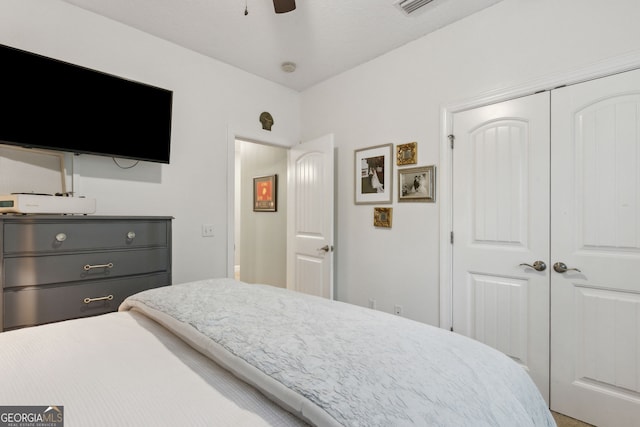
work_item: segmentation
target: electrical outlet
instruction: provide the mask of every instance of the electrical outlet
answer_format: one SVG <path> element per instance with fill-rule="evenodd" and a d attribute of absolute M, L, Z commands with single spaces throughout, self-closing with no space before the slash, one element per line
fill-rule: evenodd
<path fill-rule="evenodd" d="M 214 235 L 214 228 L 212 224 L 203 224 L 202 227 L 202 237 L 213 237 Z"/>
<path fill-rule="evenodd" d="M 394 308 L 394 314 L 401 316 L 402 314 L 402 306 L 400 305 L 395 305 Z"/>
<path fill-rule="evenodd" d="M 374 309 L 376 309 L 376 300 L 372 298 L 370 298 L 369 301 L 369 308 Z"/>

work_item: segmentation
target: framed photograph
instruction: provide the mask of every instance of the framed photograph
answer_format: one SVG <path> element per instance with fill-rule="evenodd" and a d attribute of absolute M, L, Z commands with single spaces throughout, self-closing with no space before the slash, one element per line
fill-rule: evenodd
<path fill-rule="evenodd" d="M 436 170 L 434 165 L 421 167 L 407 168 L 398 170 L 398 202 L 435 202 L 435 188 Z"/>
<path fill-rule="evenodd" d="M 358 150 L 355 150 L 355 204 L 392 203 L 392 144 L 387 144 Z"/>
<path fill-rule="evenodd" d="M 397 145 L 396 150 L 396 161 L 398 166 L 408 165 L 417 163 L 417 142 L 409 142 L 411 143 L 401 144 Z"/>
<path fill-rule="evenodd" d="M 253 195 L 253 210 L 257 212 L 273 212 L 277 211 L 277 175 L 270 175 L 268 176 L 252 178 L 254 182 L 253 187 L 254 190 Z"/>
<path fill-rule="evenodd" d="M 392 224 L 392 214 L 393 208 L 375 207 L 374 210 L 374 226 L 377 227 L 391 228 Z"/>

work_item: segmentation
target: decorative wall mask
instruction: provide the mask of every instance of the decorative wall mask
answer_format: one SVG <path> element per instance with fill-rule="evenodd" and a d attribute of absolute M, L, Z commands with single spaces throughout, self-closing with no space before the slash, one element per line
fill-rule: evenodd
<path fill-rule="evenodd" d="M 259 119 L 262 124 L 262 128 L 265 130 L 271 131 L 271 128 L 274 123 L 274 122 L 273 118 L 269 112 L 262 112 L 259 118 Z"/>

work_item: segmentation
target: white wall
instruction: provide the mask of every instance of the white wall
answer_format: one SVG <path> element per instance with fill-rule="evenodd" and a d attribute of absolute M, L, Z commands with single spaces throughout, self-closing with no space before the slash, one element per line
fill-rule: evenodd
<path fill-rule="evenodd" d="M 110 158 L 85 155 L 74 157 L 74 189 L 78 194 L 97 198 L 97 214 L 112 215 L 166 215 L 175 217 L 173 225 L 173 277 L 175 282 L 227 275 L 228 189 L 227 180 L 229 176 L 227 142 L 229 129 L 254 135 L 264 132 L 282 141 L 299 142 L 300 106 L 299 93 L 102 17 L 56 0 L 1 0 L 0 5 L 0 43 L 142 82 L 174 90 L 171 157 L 170 165 L 141 162 L 132 169 L 119 169 Z M 276 119 L 271 132 L 263 131 L 258 118 L 262 111 L 269 111 Z M 201 224 L 214 224 L 215 237 L 201 238 Z M 132 164 L 124 159 L 123 165 Z"/>
<path fill-rule="evenodd" d="M 640 3 L 636 0 L 507 0 L 299 94 L 239 70 L 56 0 L 1 0 L 0 5 L 0 43 L 174 90 L 174 112 L 171 165 L 141 163 L 133 169 L 121 170 L 108 158 L 89 156 L 74 157 L 75 191 L 98 200 L 98 214 L 174 215 L 174 282 L 226 275 L 227 257 L 228 187 L 228 130 L 243 134 L 288 143 L 334 133 L 337 150 L 336 283 L 338 299 L 365 306 L 374 297 L 380 309 L 390 312 L 395 304 L 403 305 L 405 316 L 433 324 L 439 323 L 439 204 L 393 204 L 393 228 L 387 231 L 372 228 L 372 206 L 353 205 L 353 150 L 367 146 L 418 141 L 418 165 L 438 164 L 440 156 L 441 106 L 508 88 L 549 75 L 569 71 L 640 49 Z M 272 132 L 262 131 L 257 117 L 266 109 L 276 120 Z M 214 224 L 215 238 L 200 238 L 200 225 Z"/>
<path fill-rule="evenodd" d="M 602 60 L 638 51 L 640 47 L 640 27 L 636 21 L 640 14 L 640 3 L 636 0 L 619 0 L 604 2 L 597 0 L 505 0 L 498 4 L 303 92 L 302 97 L 302 139 L 307 140 L 330 132 L 334 133 L 338 156 L 336 253 L 339 258 L 336 281 L 337 299 L 366 306 L 370 297 L 376 299 L 378 309 L 391 312 L 395 304 L 403 305 L 404 316 L 432 324 L 439 324 L 439 198 L 435 204 L 397 203 L 397 188 L 394 188 L 393 227 L 390 231 L 372 227 L 372 206 L 354 205 L 354 150 L 373 145 L 418 141 L 418 165 L 439 164 L 441 142 L 441 111 L 443 106 L 521 85 L 557 73 L 568 73 Z M 397 181 L 397 173 L 394 167 L 394 187 Z"/>

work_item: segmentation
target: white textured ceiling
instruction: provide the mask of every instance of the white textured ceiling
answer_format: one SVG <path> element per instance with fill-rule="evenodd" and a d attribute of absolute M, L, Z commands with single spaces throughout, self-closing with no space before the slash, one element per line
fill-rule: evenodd
<path fill-rule="evenodd" d="M 397 0 L 296 0 L 297 10 L 284 14 L 275 14 L 272 0 L 63 0 L 69 3 L 130 26 L 275 82 L 299 91 L 365 62 L 440 28 L 496 3 L 502 0 L 435 0 L 408 17 L 396 6 Z M 296 72 L 286 73 L 281 70 L 281 63 L 291 61 L 297 64 Z M 246 4 L 248 15 L 244 14 Z"/>

